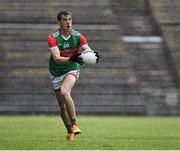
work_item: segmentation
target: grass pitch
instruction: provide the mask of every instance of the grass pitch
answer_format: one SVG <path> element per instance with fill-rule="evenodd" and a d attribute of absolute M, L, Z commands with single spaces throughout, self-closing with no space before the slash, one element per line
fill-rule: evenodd
<path fill-rule="evenodd" d="M 75 141 L 66 141 L 65 137 L 66 131 L 62 122 L 59 116 L 4 116 L 0 115 L 0 149 L 3 150 L 3 149 L 10 150 L 12 149 L 17 150 L 80 150 L 131 150 L 129 149 L 138 150 L 173 150 L 180 149 L 180 117 L 140 117 L 102 116 L 78 116 L 78 122 L 80 127 L 82 131 L 82 134 L 76 137 Z"/>

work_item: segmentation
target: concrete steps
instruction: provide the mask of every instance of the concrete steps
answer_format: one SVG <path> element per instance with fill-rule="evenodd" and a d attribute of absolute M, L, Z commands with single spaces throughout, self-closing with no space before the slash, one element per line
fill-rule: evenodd
<path fill-rule="evenodd" d="M 82 67 L 81 75 L 72 92 L 75 102 L 78 114 L 119 114 L 124 115 L 131 114 L 149 114 L 153 115 L 157 113 L 157 109 L 152 105 L 158 104 L 158 106 L 165 104 L 163 107 L 167 107 L 166 103 L 161 101 L 168 89 L 172 88 L 172 78 L 163 55 L 164 48 L 162 43 L 131 43 L 122 41 L 122 36 L 133 35 L 149 36 L 157 34 L 156 29 L 148 13 L 146 5 L 142 0 L 112 0 L 92 0 L 94 1 L 84 0 L 71 1 L 69 0 L 56 0 L 52 1 L 44 0 L 37 1 L 19 0 L 9 1 L 11 0 L 1 0 L 0 13 L 1 11 L 0 26 L 0 83 L 0 113 L 26 113 L 24 114 L 58 113 L 59 111 L 55 97 L 50 83 L 48 69 L 48 61 L 50 54 L 47 42 L 47 35 L 53 30 L 57 28 L 56 21 L 56 15 L 60 8 L 69 10 L 73 13 L 74 28 L 78 30 L 85 35 L 91 48 L 100 52 L 101 56 L 100 62 L 93 68 Z M 156 95 L 159 91 L 163 92 L 158 95 Z M 155 89 L 157 93 L 151 92 Z"/>
<path fill-rule="evenodd" d="M 152 0 L 149 0 L 149 4 L 150 3 L 156 17 L 156 18 L 160 24 L 180 24 L 180 16 L 179 12 L 180 8 L 180 2 L 177 0 L 170 0 L 172 1 L 166 0 L 160 0 L 156 1 Z"/>
<path fill-rule="evenodd" d="M 86 0 L 87 1 L 80 0 L 75 2 L 69 1 L 48 1 L 46 0 L 42 2 L 40 1 L 35 1 L 27 2 L 26 0 L 20 1 L 14 0 L 16 1 L 11 2 L 7 1 L 2 1 L 1 4 L 0 11 L 2 15 L 1 19 L 0 17 L 0 22 L 29 23 L 56 23 L 56 17 L 57 13 L 60 9 L 63 10 L 69 10 L 72 12 L 73 16 L 74 23 L 81 23 L 86 24 L 91 23 L 99 23 L 103 24 L 114 23 L 115 25 L 116 21 L 115 16 L 112 14 L 111 9 L 108 8 L 108 3 L 110 2 L 106 0 L 103 2 L 102 0 L 98 1 L 97 0 L 93 1 L 90 2 Z"/>
<path fill-rule="evenodd" d="M 111 1 L 111 6 L 113 9 L 115 14 L 117 14 L 118 18 L 121 22 L 119 22 L 119 24 L 122 30 L 122 34 L 125 35 L 155 35 L 156 33 L 156 26 L 155 28 L 151 18 L 148 13 L 147 6 L 146 2 L 141 0 L 123 0 L 119 1 L 117 0 L 113 0 L 115 1 Z"/>
<path fill-rule="evenodd" d="M 152 88 L 165 89 L 173 87 L 172 80 L 172 78 L 169 72 L 169 70 L 166 61 L 164 57 L 163 50 L 163 46 L 162 48 L 161 44 L 150 44 L 145 46 L 148 46 L 147 49 L 145 47 L 141 48 L 143 44 L 139 45 L 140 44 L 125 44 L 127 45 L 126 48 L 131 52 L 134 57 L 133 62 L 134 67 L 140 83 L 142 89 L 143 88 Z M 158 49 L 152 49 L 152 47 L 150 47 L 154 45 L 157 45 Z"/>
<path fill-rule="evenodd" d="M 113 113 L 113 108 L 115 108 L 117 113 L 121 112 L 117 106 L 130 106 L 133 108 L 130 104 L 123 103 L 124 97 L 129 93 L 139 98 L 139 93 L 128 87 L 128 81 L 127 76 L 131 70 L 131 63 L 128 62 L 126 53 L 123 53 L 123 46 L 121 45 L 120 32 L 116 17 L 109 6 L 109 1 L 94 0 L 94 3 L 88 1 L 80 0 L 77 2 L 69 3 L 66 1 L 61 1 L 62 3 L 58 1 L 48 2 L 50 1 L 43 1 L 43 4 L 38 2 L 24 0 L 20 1 L 17 0 L 10 4 L 8 1 L 2 1 L 3 7 L 0 7 L 0 11 L 2 15 L 0 27 L 0 34 L 2 35 L 0 39 L 1 48 L 3 51 L 3 60 L 0 61 L 0 68 L 2 68 L 0 74 L 2 79 L 0 83 L 2 87 L 0 91 L 2 101 L 0 101 L 1 108 L 0 113 L 57 113 L 58 109 L 55 97 L 50 83 L 48 69 L 48 61 L 50 54 L 47 43 L 47 35 L 52 31 L 57 28 L 56 21 L 56 15 L 60 7 L 71 11 L 73 15 L 74 27 L 84 34 L 88 41 L 91 48 L 99 51 L 102 57 L 99 63 L 96 67 L 90 68 L 83 67 L 82 70 L 79 81 L 77 82 L 76 87 L 72 92 L 77 104 L 77 112 L 82 113 L 88 113 L 91 111 L 97 113 L 100 111 L 101 114 L 105 113 L 104 107 L 109 107 L 105 103 L 113 101 L 113 103 L 107 112 Z M 97 105 L 96 99 L 100 99 Z M 7 11 L 11 8 L 11 12 Z"/>
<path fill-rule="evenodd" d="M 112 6 L 114 9 L 116 14 L 118 14 L 119 24 L 122 29 L 122 34 L 126 36 L 139 36 L 143 38 L 154 36 L 162 37 L 162 41 L 156 42 L 148 42 L 148 43 L 141 41 L 128 42 L 124 40 L 123 42 L 127 52 L 132 55 L 131 60 L 132 65 L 134 68 L 134 74 L 138 81 L 140 92 L 144 94 L 146 101 L 150 101 L 146 104 L 147 110 L 146 114 L 154 115 L 158 115 L 179 114 L 178 109 L 178 103 L 172 107 L 171 103 L 166 103 L 169 101 L 167 96 L 174 87 L 174 78 L 171 70 L 169 66 L 169 60 L 166 52 L 167 48 L 164 42 L 164 38 L 167 42 L 173 44 L 168 46 L 178 46 L 178 41 L 174 39 L 178 39 L 178 32 L 179 31 L 175 29 L 178 28 L 178 20 L 173 22 L 173 18 L 169 19 L 172 14 L 178 18 L 178 14 L 174 12 L 178 10 L 179 5 L 179 1 L 174 0 L 173 2 L 169 2 L 168 0 L 156 1 L 152 0 L 147 3 L 144 1 L 135 0 L 135 1 L 130 0 L 126 1 L 125 0 L 119 1 L 112 1 Z M 174 33 L 168 30 L 171 26 L 163 26 L 169 24 L 167 23 L 171 24 L 172 29 L 174 29 Z M 155 19 L 159 20 L 157 25 L 152 16 L 151 12 L 155 15 Z M 166 5 L 168 9 L 164 9 L 164 14 L 160 7 Z M 175 11 L 171 11 L 174 13 L 169 13 L 173 8 L 173 5 L 175 5 Z M 175 91 L 171 97 L 174 98 L 176 94 L 179 94 Z M 162 29 L 163 35 L 161 35 L 158 26 Z M 176 67 L 176 64 L 180 64 L 177 62 L 172 65 L 172 66 Z M 167 41 L 166 38 L 168 35 L 169 39 Z M 162 17 L 162 13 L 164 18 L 164 23 Z M 152 5 L 153 6 L 157 9 L 153 9 Z M 166 13 L 168 17 L 165 18 Z M 178 56 L 177 53 L 173 53 Z M 173 100 L 178 100 L 177 98 Z M 174 110 L 176 112 L 171 112 Z M 169 3 L 173 4 L 168 5 Z M 151 2 L 153 3 L 151 6 Z M 170 101 L 174 101 L 170 99 Z M 171 8 L 168 7 L 172 6 Z M 150 4 L 150 6 L 147 5 Z"/>
<path fill-rule="evenodd" d="M 155 12 L 153 14 L 156 21 L 158 25 L 159 23 L 160 29 L 165 40 L 165 44 L 167 48 L 165 53 L 168 55 L 167 58 L 170 67 L 172 71 L 172 75 L 174 78 L 174 84 L 177 89 L 179 89 L 180 87 L 180 76 L 179 72 L 180 56 L 179 48 L 180 46 L 179 42 L 180 36 L 180 24 L 179 15 L 180 5 L 180 1 L 176 0 L 172 0 L 171 2 L 167 0 L 158 1 L 156 2 L 152 0 L 149 1 L 151 2 L 149 2 L 153 11 Z"/>

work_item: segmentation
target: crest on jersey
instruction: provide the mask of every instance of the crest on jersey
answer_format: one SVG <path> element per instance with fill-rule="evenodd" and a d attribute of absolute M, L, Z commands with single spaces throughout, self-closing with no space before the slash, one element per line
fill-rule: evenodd
<path fill-rule="evenodd" d="M 63 48 L 66 49 L 70 47 L 70 46 L 69 42 L 64 42 Z"/>

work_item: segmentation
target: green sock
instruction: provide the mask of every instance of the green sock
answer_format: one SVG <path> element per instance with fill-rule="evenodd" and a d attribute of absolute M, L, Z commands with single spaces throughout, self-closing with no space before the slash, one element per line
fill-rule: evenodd
<path fill-rule="evenodd" d="M 69 125 L 66 125 L 66 128 L 68 133 L 73 133 L 71 126 L 71 124 L 67 124 Z"/>

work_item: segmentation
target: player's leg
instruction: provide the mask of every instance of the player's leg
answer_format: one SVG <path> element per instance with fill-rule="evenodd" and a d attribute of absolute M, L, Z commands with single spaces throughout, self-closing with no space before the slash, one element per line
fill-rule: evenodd
<path fill-rule="evenodd" d="M 60 111 L 61 117 L 67 130 L 68 136 L 67 134 L 67 139 L 69 140 L 73 140 L 75 135 L 74 134 L 72 130 L 71 123 L 69 116 L 67 112 L 67 110 L 64 97 L 61 95 L 60 91 L 60 87 L 65 76 L 65 75 L 57 77 L 51 76 L 52 84 L 54 88 L 58 104 L 59 104 Z"/>
<path fill-rule="evenodd" d="M 60 89 L 59 89 L 55 91 L 56 97 L 59 105 L 61 117 L 63 121 L 65 126 L 66 126 L 68 132 L 72 131 L 71 130 L 71 122 L 69 116 L 67 112 L 65 101 L 63 97 L 60 92 Z"/>
<path fill-rule="evenodd" d="M 63 81 L 61 86 L 60 89 L 61 94 L 64 98 L 67 110 L 72 126 L 72 127 L 74 134 L 78 134 L 81 133 L 81 132 L 77 125 L 76 120 L 76 112 L 74 102 L 71 96 L 71 91 L 76 81 L 76 76 L 75 76 L 72 74 L 67 74 Z"/>
<path fill-rule="evenodd" d="M 55 91 L 56 97 L 59 105 L 61 117 L 67 130 L 67 134 L 68 133 L 66 137 L 68 140 L 73 140 L 75 136 L 72 129 L 71 124 L 71 122 L 69 116 L 67 112 L 65 101 L 63 97 L 60 92 L 60 89 L 59 89 Z"/>

